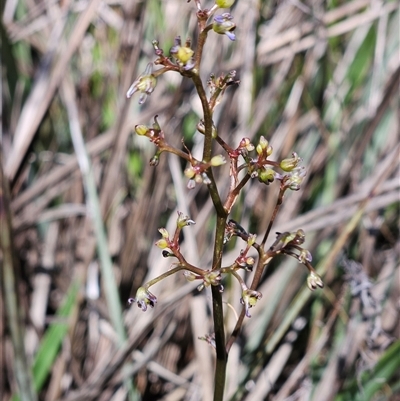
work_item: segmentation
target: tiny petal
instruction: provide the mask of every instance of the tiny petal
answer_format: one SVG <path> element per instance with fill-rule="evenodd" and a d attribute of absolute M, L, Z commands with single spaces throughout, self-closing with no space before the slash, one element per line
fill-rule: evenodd
<path fill-rule="evenodd" d="M 196 185 L 196 184 L 195 180 L 191 179 L 190 179 L 187 184 L 187 187 L 190 191 L 190 189 L 194 189 Z"/>
<path fill-rule="evenodd" d="M 169 238 L 169 234 L 167 230 L 164 228 L 159 228 L 158 230 L 164 239 L 168 239 Z"/>
<path fill-rule="evenodd" d="M 211 184 L 211 180 L 210 179 L 204 171 L 201 175 L 201 180 L 204 184 L 209 185 Z"/>

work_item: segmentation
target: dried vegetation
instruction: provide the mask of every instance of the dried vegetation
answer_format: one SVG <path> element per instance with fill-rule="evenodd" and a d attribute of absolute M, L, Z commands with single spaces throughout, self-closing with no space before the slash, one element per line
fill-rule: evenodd
<path fill-rule="evenodd" d="M 7 400 L 19 393 L 23 401 L 124 400 L 140 394 L 143 400 L 212 400 L 213 348 L 198 338 L 211 332 L 210 297 L 207 292 L 199 294 L 182 276 L 173 276 L 155 287 L 159 302 L 151 312 L 126 307 L 125 302 L 147 278 L 152 278 L 169 268 L 170 263 L 153 244 L 158 237 L 157 227 L 174 225 L 177 209 L 190 215 L 198 224 L 186 230 L 182 247 L 189 261 L 208 267 L 213 228 L 212 204 L 201 185 L 188 192 L 181 162 L 173 157 L 162 157 L 157 168 L 147 166 L 155 148 L 131 133 L 134 124 L 149 124 L 157 113 L 170 142 L 178 146 L 181 137 L 196 150 L 199 104 L 188 81 L 173 74 L 164 75 L 143 107 L 125 99 L 126 90 L 153 56 L 151 41 L 156 38 L 165 50 L 172 46 L 175 35 L 187 36 L 195 29 L 194 4 L 181 0 L 156 1 L 90 0 L 85 1 L 9 0 L 2 2 L 2 157 L 1 256 L 3 273 L 1 291 L 0 399 Z M 274 229 L 281 232 L 302 228 L 307 234 L 307 243 L 327 287 L 315 294 L 305 288 L 305 272 L 286 258 L 270 267 L 260 289 L 263 295 L 229 356 L 227 400 L 399 400 L 399 312 L 399 104 L 400 61 L 398 1 L 359 0 L 345 1 L 270 1 L 238 0 L 234 10 L 238 40 L 233 44 L 216 34 L 207 42 L 203 65 L 203 77 L 235 69 L 242 83 L 227 93 L 215 117 L 219 132 L 228 143 L 237 144 L 244 135 L 254 139 L 263 134 L 269 140 L 277 156 L 285 157 L 295 150 L 303 157 L 309 173 L 301 191 L 287 197 Z M 231 216 L 255 233 L 264 232 L 275 200 L 274 186 L 268 187 L 251 184 Z M 225 282 L 226 326 L 231 331 L 240 307 L 237 287 Z M 226 252 L 227 261 L 244 245 L 239 241 Z M 219 187 L 222 193 L 228 184 L 220 178 Z"/>

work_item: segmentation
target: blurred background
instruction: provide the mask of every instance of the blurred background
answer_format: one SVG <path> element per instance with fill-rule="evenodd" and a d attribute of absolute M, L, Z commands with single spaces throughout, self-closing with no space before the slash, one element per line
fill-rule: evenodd
<path fill-rule="evenodd" d="M 181 247 L 189 263 L 209 269 L 216 216 L 205 185 L 188 191 L 183 161 L 163 153 L 156 168 L 148 166 L 156 147 L 132 131 L 136 124 L 151 125 L 156 114 L 170 144 L 182 148 L 182 137 L 195 156 L 201 158 L 202 138 L 195 130 L 202 111 L 191 81 L 171 72 L 160 76 L 154 93 L 140 107 L 137 94 L 127 101 L 125 91 L 155 57 L 151 41 L 157 39 L 167 55 L 176 37 L 191 38 L 196 49 L 196 4 L 182 0 L 5 0 L 1 2 L 1 249 L 0 400 L 165 400 L 213 400 L 214 349 L 203 339 L 212 333 L 211 296 L 209 291 L 200 292 L 180 274 L 168 278 L 150 289 L 159 298 L 156 307 L 145 312 L 126 303 L 141 284 L 168 270 L 171 263 L 153 243 L 160 238 L 157 228 L 174 229 L 178 209 L 198 223 L 185 229 Z M 272 1 L 238 0 L 231 10 L 237 25 L 235 42 L 211 32 L 206 43 L 201 73 L 203 79 L 236 70 L 240 84 L 227 90 L 213 117 L 220 136 L 234 148 L 244 136 L 256 143 L 262 134 L 274 148 L 273 161 L 289 157 L 294 150 L 302 157 L 308 173 L 300 191 L 287 194 L 272 233 L 304 229 L 314 265 L 325 281 L 325 289 L 311 293 L 306 286 L 306 268 L 284 256 L 271 262 L 259 288 L 263 296 L 245 322 L 240 338 L 231 350 L 228 363 L 226 400 L 360 400 L 400 400 L 399 289 L 399 186 L 400 62 L 399 1 L 378 0 L 292 0 Z M 278 184 L 264 185 L 253 179 L 243 191 L 230 216 L 250 232 L 263 236 L 276 201 Z M 233 330 L 240 309 L 240 291 L 236 284 L 226 279 L 224 297 L 227 334 Z M 228 165 L 214 170 L 222 198 L 229 187 Z M 232 263 L 245 243 L 232 240 L 227 246 L 223 266 Z M 204 9 L 214 3 L 201 1 Z M 251 273 L 243 275 L 249 283 Z"/>

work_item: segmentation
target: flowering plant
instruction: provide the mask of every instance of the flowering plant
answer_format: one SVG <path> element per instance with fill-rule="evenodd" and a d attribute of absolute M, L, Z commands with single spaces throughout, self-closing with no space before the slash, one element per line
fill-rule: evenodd
<path fill-rule="evenodd" d="M 140 91 L 139 103 L 143 103 L 155 89 L 158 77 L 168 72 L 175 72 L 192 81 L 202 105 L 203 118 L 197 124 L 197 131 L 204 136 L 202 159 L 195 158 L 184 143 L 182 148 L 173 147 L 167 140 L 168 134 L 161 128 L 156 115 L 152 126 L 136 125 L 135 130 L 138 135 L 146 137 L 156 146 L 156 152 L 149 164 L 156 167 L 163 152 L 173 153 L 187 162 L 184 174 L 188 179 L 188 190 L 193 189 L 196 184 L 206 186 L 215 208 L 216 222 L 212 264 L 203 268 L 190 264 L 182 253 L 180 247 L 180 236 L 182 229 L 195 223 L 190 217 L 178 212 L 175 231 L 172 235 L 164 228 L 158 229 L 162 237 L 154 244 L 162 250 L 163 256 L 175 259 L 171 269 L 138 288 L 135 298 L 129 300 L 129 304 L 136 303 L 144 311 L 155 306 L 157 299 L 149 290 L 151 286 L 175 273 L 182 271 L 188 281 L 199 280 L 198 291 L 210 286 L 213 300 L 214 333 L 205 338 L 213 338 L 216 354 L 216 361 L 214 401 L 223 399 L 227 355 L 240 330 L 245 317 L 251 318 L 249 310 L 255 307 L 262 295 L 257 289 L 265 269 L 276 255 L 284 254 L 293 257 L 309 270 L 307 285 L 312 290 L 323 286 L 322 280 L 311 265 L 311 253 L 302 246 L 305 240 L 305 232 L 300 229 L 294 232 L 277 233 L 275 241 L 268 247 L 266 243 L 287 191 L 299 191 L 307 170 L 301 165 L 302 159 L 294 152 L 292 157 L 277 161 L 271 159 L 274 149 L 265 137 L 261 136 L 255 144 L 245 136 L 236 145 L 220 135 L 213 119 L 215 110 L 229 87 L 238 84 L 235 71 L 221 74 L 217 79 L 213 73 L 207 82 L 209 91 L 208 96 L 200 74 L 204 46 L 210 32 L 225 35 L 231 40 L 235 40 L 233 17 L 227 12 L 215 16 L 218 10 L 231 7 L 235 1 L 218 1 L 209 9 L 203 9 L 200 0 L 195 0 L 197 11 L 198 37 L 193 42 L 197 44 L 197 48 L 192 48 L 192 40 L 188 38 L 183 46 L 179 36 L 167 56 L 157 40 L 152 42 L 156 58 L 153 64 L 161 67 L 155 71 L 151 62 L 143 73 L 132 85 L 127 92 L 127 98 Z M 249 233 L 237 222 L 230 218 L 231 211 L 244 187 L 254 178 L 266 185 L 279 184 L 279 192 L 270 222 L 260 242 L 255 234 Z M 223 282 L 228 275 L 237 280 L 241 288 L 240 301 L 243 307 L 235 328 L 226 341 L 222 306 Z M 245 245 L 233 262 L 225 266 L 221 264 L 224 247 L 234 236 L 244 241 Z M 229 162 L 229 189 L 225 197 L 221 196 L 216 184 L 213 170 Z M 248 286 L 240 274 L 240 270 L 254 271 L 252 282 Z M 224 154 L 213 154 L 214 144 L 218 144 Z M 252 249 L 258 254 L 257 260 L 249 254 Z"/>

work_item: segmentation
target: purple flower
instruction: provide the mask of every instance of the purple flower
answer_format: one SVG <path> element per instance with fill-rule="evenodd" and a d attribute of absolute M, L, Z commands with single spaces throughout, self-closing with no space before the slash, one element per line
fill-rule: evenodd
<path fill-rule="evenodd" d="M 228 13 L 224 13 L 224 14 L 214 17 L 213 28 L 214 31 L 219 34 L 225 34 L 230 40 L 235 41 L 236 37 L 234 33 L 232 32 L 236 29 L 236 25 L 231 20 L 234 18 Z"/>
<path fill-rule="evenodd" d="M 138 306 L 143 310 L 141 311 L 146 311 L 149 305 L 152 309 L 157 302 L 157 298 L 145 288 L 144 287 L 140 287 L 137 291 L 136 296 L 136 298 L 130 298 L 128 301 L 129 304 L 136 302 Z"/>

